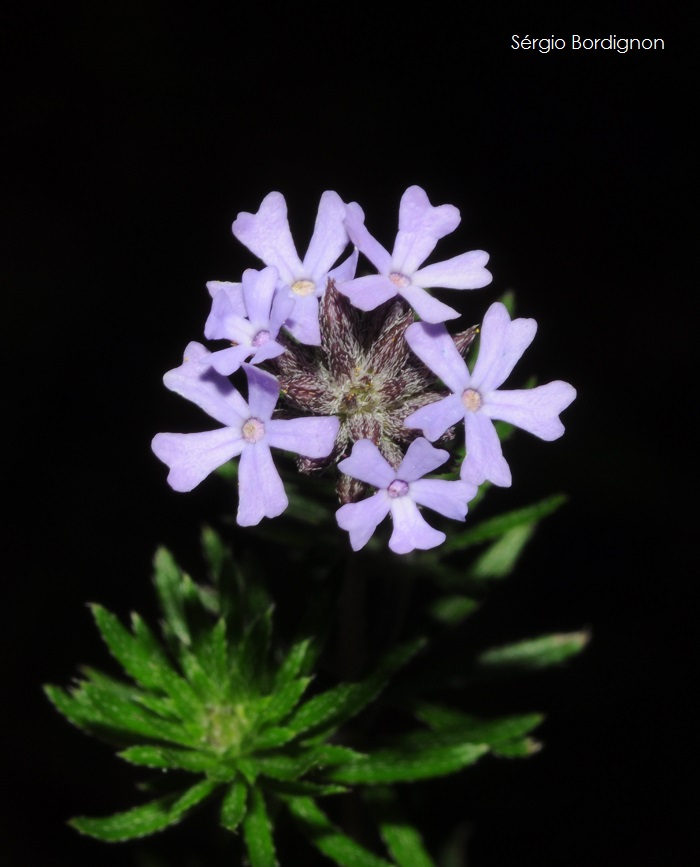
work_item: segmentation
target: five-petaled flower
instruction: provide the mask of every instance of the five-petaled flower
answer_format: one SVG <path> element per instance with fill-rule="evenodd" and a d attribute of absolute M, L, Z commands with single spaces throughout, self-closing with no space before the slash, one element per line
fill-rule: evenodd
<path fill-rule="evenodd" d="M 466 457 L 461 466 L 461 478 L 478 485 L 488 480 L 497 485 L 509 486 L 512 480 L 510 469 L 503 455 L 500 441 L 492 420 L 508 422 L 545 440 L 555 440 L 563 434 L 564 428 L 558 416 L 575 399 L 576 391 L 569 383 L 556 381 L 531 389 L 499 390 L 534 337 L 537 326 L 535 320 L 522 318 L 511 320 L 506 307 L 498 301 L 490 306 L 483 320 L 478 356 L 472 374 L 456 349 L 444 325 L 421 323 L 410 325 L 406 332 L 406 340 L 413 351 L 444 383 L 451 392 L 449 396 L 419 409 L 404 420 L 407 426 L 420 429 L 429 440 L 436 440 L 449 428 L 463 419 L 465 424 Z"/>
<path fill-rule="evenodd" d="M 225 426 L 215 430 L 196 433 L 159 433 L 153 438 L 152 448 L 157 457 L 170 467 L 168 481 L 175 491 L 190 491 L 212 472 L 232 458 L 240 455 L 238 475 L 239 501 L 237 521 L 242 526 L 256 525 L 264 517 L 275 517 L 286 509 L 288 502 L 280 475 L 274 465 L 270 451 L 270 446 L 312 457 L 322 457 L 331 452 L 340 423 L 333 417 L 282 419 L 271 418 L 279 397 L 279 384 L 273 375 L 247 364 L 243 365 L 248 381 L 249 393 L 247 402 L 228 380 L 213 369 L 209 360 L 211 353 L 199 343 L 188 344 L 182 366 L 167 373 L 164 378 L 166 386 L 196 404 Z"/>
<path fill-rule="evenodd" d="M 378 274 L 358 277 L 348 282 L 338 282 L 338 288 L 348 296 L 356 307 L 366 311 L 371 310 L 398 294 L 407 301 L 423 320 L 434 323 L 459 317 L 459 313 L 425 291 L 428 287 L 462 289 L 482 288 L 491 282 L 492 276 L 485 266 L 489 258 L 486 252 L 479 250 L 464 253 L 446 261 L 420 267 L 434 249 L 439 239 L 454 231 L 461 219 L 458 208 L 448 204 L 433 207 L 422 187 L 412 186 L 407 189 L 401 199 L 399 211 L 399 229 L 391 255 L 366 229 L 362 210 L 354 203 L 348 206 L 345 223 L 350 239 L 378 270 Z"/>
<path fill-rule="evenodd" d="M 366 499 L 341 506 L 336 515 L 339 526 L 349 532 L 351 545 L 354 551 L 361 549 L 369 540 L 379 524 L 390 513 L 394 528 L 389 541 L 389 548 L 396 553 L 407 553 L 415 549 L 429 549 L 442 543 L 446 537 L 444 533 L 431 527 L 424 519 L 418 507 L 425 506 L 447 517 L 463 521 L 467 513 L 467 504 L 476 494 L 477 486 L 464 481 L 422 478 L 425 474 L 432 472 L 450 457 L 447 451 L 433 447 L 426 439 L 419 437 L 411 443 L 400 465 L 394 470 L 371 441 L 361 440 L 355 443 L 351 455 L 338 464 L 341 471 L 376 488 L 376 492 Z"/>

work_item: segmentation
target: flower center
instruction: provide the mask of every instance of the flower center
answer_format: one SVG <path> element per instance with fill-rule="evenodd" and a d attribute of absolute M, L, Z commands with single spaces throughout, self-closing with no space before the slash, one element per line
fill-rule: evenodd
<path fill-rule="evenodd" d="M 272 338 L 269 332 L 265 330 L 260 330 L 254 337 L 252 341 L 252 346 L 256 347 L 256 348 L 261 346 L 268 342 Z"/>
<path fill-rule="evenodd" d="M 397 288 L 402 289 L 407 288 L 410 284 L 410 278 L 398 272 L 393 272 L 389 275 L 389 279 Z"/>
<path fill-rule="evenodd" d="M 483 404 L 482 398 L 479 392 L 471 388 L 467 388 L 463 393 L 461 397 L 462 402 L 465 408 L 470 411 L 475 412 L 479 410 Z"/>
<path fill-rule="evenodd" d="M 387 489 L 388 497 L 394 498 L 403 497 L 408 493 L 409 487 L 408 483 L 400 479 L 396 479 L 390 483 Z"/>
<path fill-rule="evenodd" d="M 314 282 L 306 279 L 302 279 L 294 282 L 291 286 L 291 291 L 300 296 L 307 296 L 314 293 L 316 288 Z"/>
<path fill-rule="evenodd" d="M 242 434 L 245 441 L 249 443 L 256 443 L 260 441 L 264 435 L 265 431 L 265 427 L 262 421 L 254 417 L 250 417 L 244 424 L 242 428 Z"/>

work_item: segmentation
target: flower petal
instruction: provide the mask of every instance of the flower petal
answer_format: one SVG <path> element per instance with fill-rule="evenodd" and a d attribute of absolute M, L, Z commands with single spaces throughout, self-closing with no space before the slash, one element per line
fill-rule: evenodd
<path fill-rule="evenodd" d="M 443 449 L 438 449 L 433 446 L 424 437 L 419 437 L 410 444 L 407 451 L 396 472 L 396 477 L 407 482 L 412 482 L 433 471 L 444 463 L 449 457 L 449 453 Z"/>
<path fill-rule="evenodd" d="M 477 250 L 462 254 L 445 261 L 432 264 L 415 272 L 412 276 L 411 280 L 414 285 L 424 288 L 434 288 L 471 289 L 482 288 L 492 282 L 492 274 L 484 267 L 488 261 L 490 255 L 483 251 Z"/>
<path fill-rule="evenodd" d="M 242 280 L 243 294 L 249 321 L 258 330 L 263 327 L 268 328 L 273 297 L 278 280 L 278 273 L 275 267 L 267 267 L 259 271 L 251 268 L 244 271 Z"/>
<path fill-rule="evenodd" d="M 242 290 L 242 284 L 225 281 L 207 281 L 206 286 L 213 300 L 220 291 L 225 292 L 233 306 L 235 314 L 245 317 L 247 313 L 243 299 Z"/>
<path fill-rule="evenodd" d="M 467 412 L 465 416 L 465 429 L 467 453 L 460 470 L 461 479 L 477 486 L 488 480 L 496 485 L 506 487 L 510 486 L 512 482 L 511 472 L 503 456 L 500 440 L 491 420 L 481 412 Z"/>
<path fill-rule="evenodd" d="M 411 413 L 404 421 L 404 426 L 409 428 L 420 429 L 428 440 L 435 441 L 450 427 L 463 419 L 465 412 L 459 396 L 453 394 L 445 398 L 426 405 Z"/>
<path fill-rule="evenodd" d="M 317 346 L 321 344 L 321 338 L 319 320 L 319 306 L 318 297 L 314 294 L 306 296 L 294 296 L 294 303 L 286 322 L 286 327 L 299 342 L 311 346 Z"/>
<path fill-rule="evenodd" d="M 347 281 L 352 280 L 355 276 L 359 255 L 357 248 L 354 248 L 352 253 L 341 263 L 335 268 L 328 273 L 328 278 L 333 280 L 338 284 Z"/>
<path fill-rule="evenodd" d="M 465 481 L 455 481 L 440 479 L 420 479 L 410 484 L 410 496 L 417 503 L 433 510 L 444 516 L 457 520 L 464 520 L 468 511 L 467 504 L 477 493 L 477 486 Z"/>
<path fill-rule="evenodd" d="M 479 349 L 471 380 L 473 387 L 484 393 L 497 388 L 507 379 L 515 365 L 534 338 L 538 324 L 532 319 L 521 318 L 511 321 L 506 307 L 501 302 L 496 302 L 488 308 L 482 323 Z"/>
<path fill-rule="evenodd" d="M 460 314 L 455 310 L 432 296 L 425 289 L 410 285 L 404 288 L 399 289 L 399 293 L 422 319 L 430 323 L 441 323 L 450 319 L 458 318 Z"/>
<path fill-rule="evenodd" d="M 339 462 L 338 467 L 341 471 L 350 476 L 378 488 L 385 488 L 396 479 L 396 473 L 394 469 L 382 455 L 376 445 L 367 438 L 356 442 L 349 457 Z"/>
<path fill-rule="evenodd" d="M 397 287 L 385 276 L 379 274 L 365 276 L 346 282 L 337 283 L 337 289 L 348 297 L 354 306 L 365 311 L 373 310 L 377 307 L 397 294 Z"/>
<path fill-rule="evenodd" d="M 391 510 L 394 527 L 389 543 L 390 549 L 396 553 L 401 554 L 408 553 L 416 548 L 424 550 L 434 547 L 445 541 L 446 535 L 430 526 L 425 520 L 410 496 L 402 496 L 391 501 Z"/>
<path fill-rule="evenodd" d="M 241 365 L 254 351 L 249 345 L 243 344 L 225 348 L 221 350 L 214 351 L 211 355 L 211 362 L 212 366 L 217 373 L 225 376 L 229 376 L 239 369 Z"/>
<path fill-rule="evenodd" d="M 272 192 L 264 198 L 257 213 L 240 212 L 231 226 L 234 236 L 265 263 L 276 267 L 283 282 L 292 283 L 301 273 L 303 269 L 292 238 L 288 222 L 286 200 L 280 192 Z"/>
<path fill-rule="evenodd" d="M 547 441 L 555 440 L 564 433 L 564 426 L 557 416 L 569 406 L 576 396 L 576 390 L 568 383 L 561 381 L 554 381 L 531 389 L 495 391 L 487 394 L 485 404 L 481 411 L 491 418 L 506 421 Z"/>
<path fill-rule="evenodd" d="M 422 322 L 411 324 L 405 332 L 405 338 L 410 348 L 424 363 L 452 392 L 460 395 L 470 384 L 470 377 L 468 368 L 463 358 L 457 349 L 452 338 L 443 324 L 431 324 Z"/>
<path fill-rule="evenodd" d="M 271 374 L 254 367 L 249 364 L 242 364 L 247 376 L 249 392 L 248 401 L 250 416 L 257 418 L 261 421 L 266 422 L 270 419 L 276 406 L 279 395 L 279 384 L 277 379 Z"/>
<path fill-rule="evenodd" d="M 248 414 L 248 405 L 226 377 L 216 372 L 211 365 L 211 352 L 197 342 L 191 342 L 186 348 L 182 366 L 168 371 L 162 379 L 167 388 L 191 401 L 201 408 L 209 415 L 226 426 L 238 425 Z"/>
<path fill-rule="evenodd" d="M 335 191 L 325 191 L 321 197 L 312 237 L 306 254 L 303 261 L 303 269 L 315 283 L 326 277 L 329 270 L 337 260 L 349 243 L 347 231 L 343 222 L 346 214 L 346 205 Z"/>
<path fill-rule="evenodd" d="M 352 202 L 346 209 L 345 226 L 351 241 L 375 267 L 378 272 L 388 276 L 391 269 L 391 257 L 389 253 L 369 232 L 364 223 L 364 215 L 361 209 Z"/>
<path fill-rule="evenodd" d="M 458 209 L 451 205 L 432 206 L 425 191 L 420 186 L 412 186 L 407 189 L 402 197 L 399 210 L 399 228 L 392 255 L 392 268 L 407 276 L 412 275 L 431 253 L 439 239 L 452 232 L 459 224 L 461 217 Z"/>
<path fill-rule="evenodd" d="M 221 291 L 214 296 L 210 312 L 205 324 L 204 331 L 205 337 L 210 340 L 225 339 L 240 342 L 250 343 L 254 335 L 253 328 L 245 315 L 239 315 L 226 292 Z"/>
<path fill-rule="evenodd" d="M 266 422 L 266 439 L 270 446 L 293 452 L 310 458 L 320 458 L 328 456 L 333 448 L 340 424 L 339 419 L 333 416 L 305 417 L 290 419 L 272 419 Z"/>
<path fill-rule="evenodd" d="M 254 444 L 246 443 L 241 455 L 238 474 L 239 504 L 237 514 L 237 523 L 242 526 L 250 526 L 258 524 L 263 517 L 276 517 L 286 509 L 288 502 L 280 476 L 274 465 L 270 450 L 265 440 Z"/>
<path fill-rule="evenodd" d="M 336 512 L 337 523 L 343 529 L 349 532 L 351 547 L 356 551 L 361 549 L 368 542 L 380 522 L 385 518 L 389 511 L 389 499 L 384 491 L 380 491 L 362 501 L 343 505 Z"/>
<path fill-rule="evenodd" d="M 241 452 L 244 443 L 239 432 L 231 428 L 221 428 L 216 430 L 189 434 L 175 433 L 159 433 L 153 438 L 152 449 L 158 458 L 171 468 L 167 481 L 174 490 L 182 492 L 190 491 L 213 471 Z"/>

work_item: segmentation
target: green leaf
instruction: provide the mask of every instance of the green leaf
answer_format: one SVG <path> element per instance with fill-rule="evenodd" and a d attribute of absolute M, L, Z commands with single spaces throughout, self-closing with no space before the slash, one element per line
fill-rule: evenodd
<path fill-rule="evenodd" d="M 275 691 L 270 698 L 261 716 L 261 721 L 270 724 L 274 724 L 284 719 L 296 707 L 311 681 L 311 677 L 297 679 L 284 684 Z"/>
<path fill-rule="evenodd" d="M 278 867 L 272 835 L 272 830 L 263 794 L 259 789 L 254 788 L 250 790 L 250 801 L 248 810 L 243 821 L 243 833 L 250 860 L 251 867 Z"/>
<path fill-rule="evenodd" d="M 227 790 L 222 802 L 220 814 L 221 825 L 229 831 L 236 831 L 239 825 L 245 816 L 248 793 L 247 785 L 239 776 Z"/>
<path fill-rule="evenodd" d="M 351 684 L 342 684 L 307 701 L 285 725 L 298 733 L 305 732 L 309 733 L 320 728 L 335 727 L 356 715 L 380 693 L 393 673 L 408 662 L 425 644 L 425 640 L 421 638 L 398 646 L 388 653 L 374 672 L 363 681 Z"/>
<path fill-rule="evenodd" d="M 492 752 L 496 755 L 507 758 L 526 758 L 538 752 L 542 747 L 541 743 L 532 738 L 527 737 L 510 741 L 504 741 L 492 746 Z"/>
<path fill-rule="evenodd" d="M 487 744 L 467 742 L 416 750 L 380 750 L 369 755 L 364 759 L 335 768 L 327 773 L 328 780 L 349 784 L 369 784 L 406 782 L 443 776 L 460 770 L 473 763 L 490 749 Z"/>
<path fill-rule="evenodd" d="M 154 560 L 154 566 L 155 570 L 154 579 L 160 602 L 165 618 L 167 631 L 185 646 L 189 646 L 192 640 L 185 613 L 185 598 L 192 600 L 197 599 L 197 594 L 191 579 L 183 573 L 168 550 L 161 546 L 157 551 Z"/>
<path fill-rule="evenodd" d="M 312 642 L 312 638 L 306 638 L 293 644 L 286 656 L 275 677 L 274 686 L 275 692 L 296 678 L 301 673 L 305 673 L 305 663 L 310 654 Z"/>
<path fill-rule="evenodd" d="M 491 745 L 523 736 L 531 731 L 542 723 L 543 715 L 535 713 L 506 716 L 489 719 L 476 717 L 448 709 L 441 706 L 425 704 L 419 706 L 415 712 L 417 717 L 430 725 L 433 731 L 419 731 L 410 733 L 397 739 L 399 747 L 418 750 L 438 746 L 446 746 L 466 741 Z"/>
<path fill-rule="evenodd" d="M 437 598 L 431 605 L 429 610 L 432 618 L 449 626 L 454 626 L 458 624 L 478 609 L 479 603 L 470 597 L 463 595 L 450 595 Z"/>
<path fill-rule="evenodd" d="M 251 748 L 252 751 L 261 751 L 274 749 L 284 745 L 297 737 L 297 733 L 293 730 L 285 727 L 279 727 L 273 726 L 254 736 Z"/>
<path fill-rule="evenodd" d="M 179 769 L 194 773 L 204 773 L 218 776 L 222 771 L 222 760 L 212 755 L 192 750 L 184 750 L 146 745 L 142 746 L 136 745 L 121 751 L 118 755 L 125 760 L 133 764 L 154 768 L 171 769 Z"/>
<path fill-rule="evenodd" d="M 397 867 L 435 867 L 434 862 L 427 852 L 420 834 L 406 819 L 400 808 L 395 793 L 390 787 L 376 786 L 364 790 L 363 794 L 379 827 L 380 834 Z"/>
<path fill-rule="evenodd" d="M 525 546 L 535 532 L 536 522 L 528 524 L 523 524 L 507 531 L 477 558 L 467 573 L 469 578 L 479 580 L 505 577 L 512 572 Z"/>
<path fill-rule="evenodd" d="M 269 607 L 255 618 L 246 631 L 244 638 L 239 647 L 236 655 L 241 674 L 250 688 L 259 690 L 263 686 L 266 675 L 272 630 L 272 607 Z"/>
<path fill-rule="evenodd" d="M 389 862 L 371 852 L 352 840 L 332 824 L 312 798 L 305 797 L 286 798 L 288 809 L 297 821 L 302 831 L 312 844 L 341 867 L 394 867 Z"/>
<path fill-rule="evenodd" d="M 219 784 L 211 781 L 201 781 L 181 794 L 168 795 L 127 811 L 103 818 L 79 817 L 71 820 L 70 824 L 83 834 L 108 842 L 122 841 L 146 836 L 162 830 L 181 821 L 188 812 L 212 793 Z"/>
<path fill-rule="evenodd" d="M 556 494 L 525 508 L 513 511 L 479 523 L 460 533 L 456 533 L 449 536 L 441 548 L 442 553 L 447 553 L 464 549 L 499 537 L 515 527 L 538 521 L 551 514 L 563 505 L 567 499 L 566 495 Z"/>
<path fill-rule="evenodd" d="M 583 650 L 590 640 L 590 633 L 585 630 L 575 632 L 544 635 L 536 638 L 486 650 L 477 657 L 477 666 L 482 669 L 538 669 L 560 664 Z"/>

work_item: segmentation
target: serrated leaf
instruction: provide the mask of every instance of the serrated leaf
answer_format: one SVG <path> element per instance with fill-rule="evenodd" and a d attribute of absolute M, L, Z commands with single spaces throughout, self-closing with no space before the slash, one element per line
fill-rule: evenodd
<path fill-rule="evenodd" d="M 307 658 L 310 654 L 310 650 L 313 639 L 309 638 L 304 639 L 294 643 L 287 653 L 283 662 L 279 668 L 275 677 L 273 690 L 275 691 L 297 678 L 299 674 L 305 673 L 304 669 Z"/>
<path fill-rule="evenodd" d="M 579 632 L 551 634 L 486 650 L 477 657 L 477 666 L 482 669 L 539 669 L 560 664 L 583 650 L 590 639 L 590 632 L 583 630 Z"/>
<path fill-rule="evenodd" d="M 185 590 L 186 577 L 177 564 L 169 551 L 161 546 L 157 551 L 154 560 L 154 581 L 158 594 L 165 621 L 164 628 L 182 644 L 187 647 L 191 644 L 191 636 L 185 613 L 183 594 L 195 599 L 197 595 L 190 578 L 189 583 L 189 590 Z"/>
<path fill-rule="evenodd" d="M 228 693 L 231 670 L 227 637 L 227 628 L 226 623 L 223 618 L 218 620 L 214 627 L 206 630 L 197 639 L 194 653 L 213 687 L 214 696 L 221 698 Z"/>
<path fill-rule="evenodd" d="M 278 867 L 271 827 L 263 794 L 258 788 L 250 789 L 249 807 L 242 824 L 243 834 L 250 860 L 251 867 Z"/>
<path fill-rule="evenodd" d="M 389 852 L 397 867 L 436 867 L 428 853 L 418 830 L 407 821 L 400 808 L 395 794 L 391 788 L 383 786 L 374 786 L 364 790 L 363 795 L 378 826 L 380 834 Z"/>
<path fill-rule="evenodd" d="M 303 705 L 299 709 L 286 725 L 298 733 L 310 733 L 315 730 L 331 726 L 336 727 L 357 714 L 377 697 L 393 673 L 408 662 L 426 642 L 422 638 L 396 647 L 387 654 L 376 670 L 363 681 L 351 684 L 342 684 L 312 698 Z"/>
<path fill-rule="evenodd" d="M 264 684 L 267 673 L 267 666 L 272 630 L 272 608 L 268 607 L 265 611 L 260 613 L 249 626 L 236 654 L 236 658 L 241 674 L 245 681 L 251 688 L 260 689 Z"/>
<path fill-rule="evenodd" d="M 470 741 L 476 743 L 485 743 L 490 745 L 520 737 L 530 732 L 542 723 L 544 716 L 536 713 L 513 715 L 489 719 L 476 717 L 439 706 L 426 704 L 418 707 L 415 712 L 416 716 L 429 724 L 434 731 L 417 731 L 398 737 L 397 742 L 401 748 L 418 749 L 448 745 L 462 741 Z"/>
<path fill-rule="evenodd" d="M 487 744 L 468 742 L 445 746 L 438 746 L 413 752 L 406 750 L 380 750 L 368 755 L 365 759 L 332 769 L 325 775 L 332 781 L 349 784 L 370 784 L 406 782 L 443 776 L 460 770 L 473 763 L 490 749 Z"/>
<path fill-rule="evenodd" d="M 142 746 L 136 745 L 121 751 L 118 755 L 125 760 L 133 764 L 154 768 L 169 769 L 178 769 L 194 773 L 205 773 L 217 777 L 225 772 L 221 759 L 196 750 L 184 750 L 146 745 Z"/>
<path fill-rule="evenodd" d="M 302 831 L 316 848 L 342 867 L 394 867 L 389 862 L 366 849 L 348 837 L 333 824 L 311 797 L 294 797 L 285 799 L 289 810 L 298 822 Z"/>
<path fill-rule="evenodd" d="M 558 494 L 549 497 L 530 506 L 507 513 L 481 522 L 460 533 L 453 533 L 440 548 L 444 554 L 460 550 L 498 538 L 515 527 L 536 522 L 551 514 L 563 505 L 567 499 L 566 495 Z"/>
<path fill-rule="evenodd" d="M 294 730 L 284 727 L 279 727 L 273 726 L 256 735 L 252 743 L 251 751 L 261 751 L 274 749 L 288 743 L 298 736 Z"/>
<path fill-rule="evenodd" d="M 248 790 L 244 781 L 239 776 L 231 785 L 227 790 L 225 794 L 221 805 L 220 818 L 221 825 L 228 830 L 233 832 L 236 831 L 245 815 L 248 795 Z"/>
<path fill-rule="evenodd" d="M 71 820 L 70 824 L 83 834 L 108 842 L 114 842 L 143 837 L 157 832 L 182 820 L 187 813 L 211 794 L 219 784 L 211 781 L 201 781 L 181 794 L 168 795 L 127 811 L 103 818 L 79 817 Z"/>
<path fill-rule="evenodd" d="M 271 696 L 261 716 L 261 722 L 273 725 L 281 721 L 294 710 L 311 681 L 312 677 L 306 677 L 288 682 L 279 687 Z"/>

